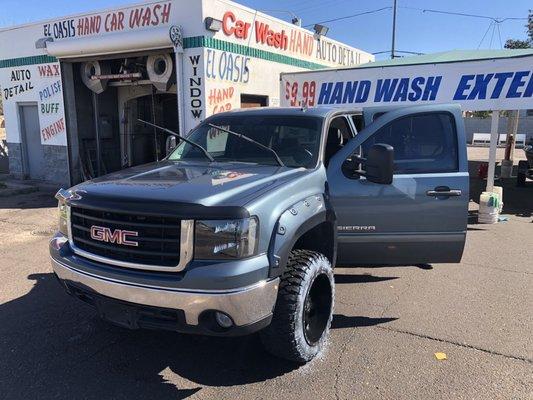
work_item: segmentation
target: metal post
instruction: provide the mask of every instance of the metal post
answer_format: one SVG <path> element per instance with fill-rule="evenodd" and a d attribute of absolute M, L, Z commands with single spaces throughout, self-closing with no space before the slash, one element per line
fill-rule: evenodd
<path fill-rule="evenodd" d="M 391 59 L 394 59 L 395 57 L 395 42 L 396 22 L 397 4 L 397 0 L 394 0 L 393 5 L 393 16 L 392 35 L 391 55 Z"/>
<path fill-rule="evenodd" d="M 151 100 L 152 120 L 153 124 L 157 123 L 156 119 L 155 102 L 154 96 L 155 96 L 154 92 L 156 91 L 155 87 L 152 86 Z M 159 161 L 159 146 L 156 128 L 154 126 L 153 131 L 154 147 L 156 159 L 156 161 Z"/>
<path fill-rule="evenodd" d="M 97 176 L 101 176 L 101 146 L 100 139 L 99 116 L 99 111 L 98 113 L 99 106 L 98 97 L 97 93 L 93 91 L 92 93 L 93 105 L 93 112 L 95 132 L 96 142 L 96 149 L 97 171 Z"/>
<path fill-rule="evenodd" d="M 183 83 L 185 79 L 184 75 L 184 71 L 183 60 L 184 56 L 183 52 L 175 52 L 176 74 L 176 93 L 178 101 L 177 100 L 178 111 L 177 109 L 178 117 L 178 133 L 182 136 L 186 136 L 185 127 L 185 96 L 184 94 L 185 86 Z"/>
<path fill-rule="evenodd" d="M 506 144 L 505 159 L 513 161 L 514 159 L 514 154 L 516 142 L 516 138 L 518 130 L 519 118 L 519 110 L 513 110 L 510 115 L 508 119 L 507 140 Z"/>
<path fill-rule="evenodd" d="M 495 167 L 497 146 L 499 138 L 498 130 L 499 120 L 499 112 L 495 110 L 492 111 L 491 129 L 491 133 L 489 153 L 489 159 L 488 170 L 486 192 L 492 192 L 494 187 L 494 181 Z"/>

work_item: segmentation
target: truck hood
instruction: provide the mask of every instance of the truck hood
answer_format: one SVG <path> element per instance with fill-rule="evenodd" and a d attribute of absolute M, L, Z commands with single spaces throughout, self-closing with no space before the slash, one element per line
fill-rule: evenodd
<path fill-rule="evenodd" d="M 121 200 L 175 202 L 200 204 L 204 206 L 225 205 L 242 206 L 265 191 L 269 191 L 280 185 L 307 174 L 310 171 L 303 168 L 294 168 L 236 163 L 201 163 L 162 161 L 122 170 L 75 186 L 72 190 L 86 193 L 92 197 Z"/>

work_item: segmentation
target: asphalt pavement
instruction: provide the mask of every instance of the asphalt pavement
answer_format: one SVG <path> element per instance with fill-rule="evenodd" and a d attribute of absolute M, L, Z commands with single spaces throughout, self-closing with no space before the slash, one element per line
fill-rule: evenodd
<path fill-rule="evenodd" d="M 278 399 L 533 399 L 533 238 L 532 210 L 533 188 L 530 183 L 517 196 L 524 199 L 518 208 L 509 203 L 508 221 L 489 226 L 476 224 L 473 204 L 465 253 L 461 264 L 437 264 L 427 268 L 414 267 L 344 268 L 336 270 L 337 296 L 333 328 L 326 352 L 306 366 L 300 366 L 276 359 L 263 350 L 256 335 L 231 339 L 188 336 L 170 332 L 124 330 L 101 321 L 91 309 L 66 295 L 51 273 L 47 245 L 56 223 L 56 205 L 51 193 L 41 192 L 0 198 L 0 399 Z M 436 352 L 446 353 L 446 360 L 436 360 Z"/>

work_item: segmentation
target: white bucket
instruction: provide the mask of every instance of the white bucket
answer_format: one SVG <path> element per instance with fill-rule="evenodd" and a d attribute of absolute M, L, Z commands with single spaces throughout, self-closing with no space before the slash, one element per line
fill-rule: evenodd
<path fill-rule="evenodd" d="M 493 224 L 498 222 L 499 213 L 500 209 L 500 199 L 497 193 L 491 192 L 483 192 L 480 197 L 478 219 L 479 223 L 489 224 Z"/>

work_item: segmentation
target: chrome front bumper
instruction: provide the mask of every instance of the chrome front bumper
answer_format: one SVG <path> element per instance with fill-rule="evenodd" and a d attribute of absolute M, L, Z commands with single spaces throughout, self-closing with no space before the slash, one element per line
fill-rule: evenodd
<path fill-rule="evenodd" d="M 93 291 L 101 295 L 120 300 L 141 305 L 184 310 L 187 325 L 199 325 L 199 315 L 206 310 L 221 311 L 231 316 L 236 326 L 244 326 L 263 320 L 271 315 L 277 298 L 279 278 L 267 281 L 263 281 L 251 286 L 229 290 L 203 291 L 164 289 L 147 286 L 133 285 L 126 282 L 110 280 L 80 271 L 59 261 L 55 258 L 51 258 L 53 270 L 61 280 Z"/>

